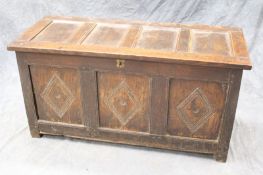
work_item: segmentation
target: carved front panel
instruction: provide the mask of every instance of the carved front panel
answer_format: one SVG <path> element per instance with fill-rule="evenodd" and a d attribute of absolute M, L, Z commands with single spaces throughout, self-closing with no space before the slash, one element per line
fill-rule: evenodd
<path fill-rule="evenodd" d="M 83 122 L 81 114 L 82 112 L 80 100 L 80 85 L 79 74 L 76 70 L 72 69 L 62 68 L 64 69 L 38 66 L 31 66 L 31 73 L 37 106 L 38 113 L 39 119 L 44 120 L 56 122 L 62 122 L 74 124 L 82 124 Z"/>
<path fill-rule="evenodd" d="M 185 80 L 171 80 L 170 86 L 169 105 L 168 128 L 168 133 L 172 135 L 201 138 L 210 139 L 216 139 L 218 135 L 219 126 L 223 110 L 226 90 L 225 84 L 223 84 L 212 82 L 208 82 Z"/>
<path fill-rule="evenodd" d="M 129 130 L 136 131 L 147 132 L 149 128 L 149 118 L 148 114 L 149 102 L 149 90 L 150 82 L 148 77 L 142 76 L 129 75 L 114 73 L 99 73 L 98 76 L 99 103 L 99 117 L 100 127 L 113 128 L 111 129 Z"/>

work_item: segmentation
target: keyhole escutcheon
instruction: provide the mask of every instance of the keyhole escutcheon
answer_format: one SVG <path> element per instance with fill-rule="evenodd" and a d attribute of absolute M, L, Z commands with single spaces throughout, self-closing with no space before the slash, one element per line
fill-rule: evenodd
<path fill-rule="evenodd" d="M 117 68 L 123 68 L 125 66 L 124 62 L 125 64 L 125 60 L 122 60 L 118 59 L 117 58 L 116 63 Z"/>

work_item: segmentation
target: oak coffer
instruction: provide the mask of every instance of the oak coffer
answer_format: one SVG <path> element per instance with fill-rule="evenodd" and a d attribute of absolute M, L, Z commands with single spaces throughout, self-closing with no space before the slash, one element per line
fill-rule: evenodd
<path fill-rule="evenodd" d="M 72 17 L 45 17 L 30 28 L 15 41 L 8 46 L 8 50 L 16 51 L 17 59 L 29 125 L 32 137 L 39 137 L 43 134 L 60 135 L 77 138 L 167 149 L 212 154 L 216 160 L 226 161 L 238 98 L 243 69 L 252 69 L 245 41 L 240 28 L 199 25 L 186 25 L 170 23 L 153 23 L 133 21 L 109 20 Z"/>

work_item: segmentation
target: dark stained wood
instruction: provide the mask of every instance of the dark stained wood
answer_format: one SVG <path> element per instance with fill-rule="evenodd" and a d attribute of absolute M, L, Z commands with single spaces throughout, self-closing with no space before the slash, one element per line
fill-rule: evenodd
<path fill-rule="evenodd" d="M 99 120 L 98 101 L 98 94 L 97 83 L 96 72 L 90 68 L 88 67 L 86 68 L 85 66 L 81 68 L 84 70 L 82 79 L 85 79 L 83 83 L 83 89 L 82 89 L 84 93 L 83 93 L 85 100 L 84 102 L 87 108 L 88 115 L 86 116 L 85 116 L 88 120 L 88 127 L 92 130 L 94 130 L 98 128 L 99 126 Z"/>
<path fill-rule="evenodd" d="M 158 77 L 153 77 L 152 80 L 151 99 L 151 111 L 150 116 L 151 114 L 150 123 L 150 133 L 153 134 L 162 135 L 166 134 L 168 109 L 168 104 L 169 84 L 169 80 L 168 78 Z"/>
<path fill-rule="evenodd" d="M 90 86 L 92 82 L 91 83 L 92 79 L 94 81 L 92 78 L 93 75 L 91 71 L 88 71 L 88 69 L 86 66 L 82 66 L 80 69 L 80 78 L 81 96 L 81 102 L 83 110 L 83 122 L 85 126 L 89 129 L 91 128 L 91 121 L 90 112 L 89 108 L 90 104 L 89 100 L 90 98 L 89 91 L 85 88 L 89 87 L 93 87 L 91 86 Z M 91 116 L 96 116 L 96 109 L 95 111 Z M 91 105 L 93 104 L 92 102 Z"/>
<path fill-rule="evenodd" d="M 8 46 L 8 50 L 15 50 L 17 54 L 17 59 L 30 130 L 33 137 L 38 137 L 42 134 L 61 135 L 69 137 L 108 142 L 201 153 L 212 154 L 217 161 L 226 161 L 237 104 L 243 69 L 251 69 L 251 66 L 244 37 L 240 29 L 227 27 L 136 22 L 70 17 L 46 17 L 32 27 L 17 40 Z"/>
<path fill-rule="evenodd" d="M 181 79 L 187 79 L 209 81 L 228 82 L 228 69 L 216 68 L 211 67 L 191 66 L 187 65 L 171 64 L 152 62 L 125 60 L 125 67 L 121 70 L 129 73 L 138 74 L 142 74 L 152 76 L 177 77 L 177 75 Z M 39 64 L 49 66 L 51 65 L 57 67 L 79 68 L 84 67 L 89 67 L 93 68 L 98 71 L 115 71 L 120 69 L 116 69 L 116 59 L 98 58 L 91 57 L 69 56 L 54 54 L 49 54 L 27 53 L 23 53 L 28 64 L 33 65 L 37 65 Z M 100 63 L 103 62 L 103 64 Z M 220 74 L 217 73 L 220 72 Z"/>
<path fill-rule="evenodd" d="M 54 135 L 65 135 L 63 136 L 77 135 L 80 137 L 85 137 L 89 136 L 86 131 L 86 127 L 79 125 L 70 124 L 54 122 L 39 120 L 38 122 L 39 128 L 41 131 L 41 133 L 46 134 L 45 131 L 47 131 L 47 133 Z"/>
<path fill-rule="evenodd" d="M 77 124 L 83 124 L 82 110 L 80 98 L 80 78 L 79 73 L 77 70 L 65 68 L 57 68 L 41 66 L 30 66 L 31 73 L 34 90 L 35 97 L 38 109 L 38 116 L 40 120 L 46 120 L 48 121 L 59 122 Z"/>
<path fill-rule="evenodd" d="M 172 78 L 170 86 L 169 106 L 168 125 L 168 134 L 186 137 L 200 138 L 205 139 L 210 139 L 217 140 L 218 134 L 221 118 L 223 112 L 226 93 L 226 88 L 227 84 L 222 84 L 214 82 L 205 82 L 193 80 L 173 80 Z"/>
<path fill-rule="evenodd" d="M 238 99 L 240 87 L 242 76 L 242 70 L 233 70 L 230 72 L 229 81 L 229 86 L 227 92 L 227 100 L 225 101 L 226 105 L 220 130 L 219 139 L 218 149 L 214 156 L 217 161 L 220 161 L 225 162 L 227 158 L 228 150 L 233 127 Z"/>
<path fill-rule="evenodd" d="M 217 149 L 217 144 L 215 141 L 195 139 L 187 139 L 176 137 L 163 137 L 151 135 L 141 132 L 140 133 L 136 132 L 129 131 L 125 132 L 121 132 L 117 130 L 104 129 L 100 129 L 97 131 L 92 130 L 91 132 L 87 133 L 84 128 L 80 126 L 76 126 L 72 125 L 39 121 L 39 127 L 42 134 L 59 135 L 75 138 L 79 138 L 89 140 L 101 141 L 113 143 L 134 145 L 141 146 L 145 146 L 155 148 L 160 148 L 173 150 L 177 150 L 189 152 L 193 152 L 210 154 L 215 152 Z"/>
<path fill-rule="evenodd" d="M 141 76 L 135 75 L 129 75 L 117 73 L 105 72 L 107 73 L 98 73 L 98 79 L 99 99 L 100 127 L 103 127 L 121 130 L 130 130 L 142 132 L 149 132 L 149 117 L 148 113 L 149 109 L 150 93 L 150 82 L 148 77 Z"/>
<path fill-rule="evenodd" d="M 35 103 L 34 96 L 34 92 L 32 88 L 32 85 L 30 72 L 28 64 L 25 62 L 24 57 L 21 53 L 21 56 L 20 53 L 16 53 L 17 57 L 17 61 L 20 75 L 20 79 L 22 87 L 25 105 L 26 110 L 27 114 L 30 131 L 32 137 L 39 137 L 41 136 L 39 130 L 37 121 L 38 121 L 37 113 Z"/>

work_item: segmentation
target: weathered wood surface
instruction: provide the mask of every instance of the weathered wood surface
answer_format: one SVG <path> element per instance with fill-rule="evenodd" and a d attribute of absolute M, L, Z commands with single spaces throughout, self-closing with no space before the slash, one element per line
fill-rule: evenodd
<path fill-rule="evenodd" d="M 251 66 L 246 45 L 242 31 L 238 28 L 222 27 L 216 27 L 201 25 L 187 25 L 168 23 L 155 23 L 137 22 L 114 20 L 90 19 L 59 17 L 46 17 L 29 29 L 18 39 L 9 45 L 7 49 L 25 52 L 32 52 L 53 53 L 77 55 L 101 57 L 129 59 L 138 60 L 181 63 L 184 64 L 186 63 L 194 65 L 208 65 L 218 67 L 240 68 L 245 69 L 251 69 Z"/>
<path fill-rule="evenodd" d="M 99 20 L 76 18 L 47 17 L 31 28 L 8 48 L 17 52 L 17 58 L 28 118 L 30 130 L 33 137 L 38 137 L 42 134 L 61 135 L 77 138 L 158 148 L 212 154 L 219 161 L 226 161 L 227 155 L 235 114 L 243 69 L 251 68 L 242 32 L 235 28 L 172 24 L 164 24 Z"/>

